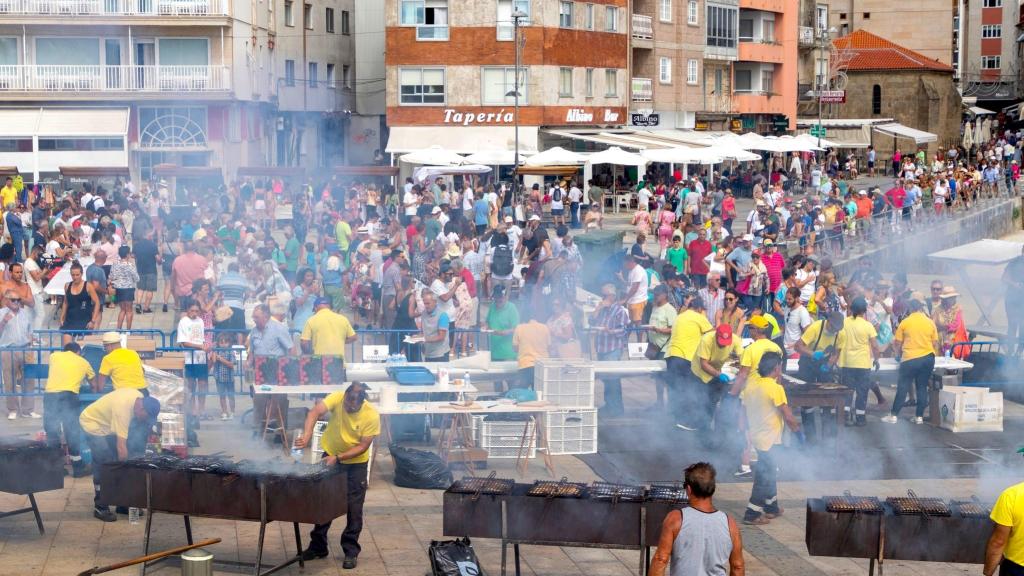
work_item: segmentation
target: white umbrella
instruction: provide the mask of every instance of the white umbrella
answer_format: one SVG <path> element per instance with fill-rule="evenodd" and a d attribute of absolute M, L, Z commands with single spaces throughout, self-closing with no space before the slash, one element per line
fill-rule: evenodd
<path fill-rule="evenodd" d="M 445 149 L 437 145 L 433 145 L 428 148 L 415 151 L 400 156 L 400 160 L 407 163 L 437 166 L 452 166 L 459 165 L 464 163 L 464 157 L 454 152 Z"/>
<path fill-rule="evenodd" d="M 413 174 L 415 181 L 422 182 L 433 179 L 439 176 L 461 174 L 484 174 L 492 171 L 491 167 L 474 164 L 468 164 L 460 166 L 421 166 L 415 169 Z"/>
<path fill-rule="evenodd" d="M 530 157 L 523 163 L 527 166 L 541 167 L 546 166 L 569 166 L 582 164 L 586 162 L 587 156 L 558 147 L 553 147 Z"/>
<path fill-rule="evenodd" d="M 469 163 L 487 165 L 513 165 L 516 163 L 515 158 L 515 152 L 512 150 L 482 150 L 465 157 L 465 161 Z M 527 157 L 536 153 L 532 151 L 526 151 L 520 150 L 519 155 L 519 161 L 521 162 Z"/>
<path fill-rule="evenodd" d="M 732 160 L 740 162 L 754 161 L 761 160 L 761 155 L 747 151 L 740 146 L 733 144 L 722 142 L 711 146 L 703 150 L 703 152 L 712 156 L 719 156 L 727 160 Z"/>
<path fill-rule="evenodd" d="M 965 126 L 962 141 L 962 145 L 964 149 L 969 150 L 973 146 L 974 142 L 973 128 L 971 123 L 969 121 Z"/>
<path fill-rule="evenodd" d="M 982 125 L 981 137 L 980 142 L 983 143 L 987 143 L 991 139 L 992 135 L 992 121 L 987 117 L 983 120 Z"/>
<path fill-rule="evenodd" d="M 608 164 L 628 166 L 638 166 L 647 164 L 649 160 L 638 154 L 628 152 L 618 147 L 611 147 L 606 150 L 591 154 L 586 162 L 593 165 L 598 164 Z"/>
<path fill-rule="evenodd" d="M 984 142 L 982 139 L 982 121 L 976 121 L 974 129 L 974 143 L 980 147 Z"/>
<path fill-rule="evenodd" d="M 716 164 L 724 161 L 723 157 L 715 154 L 714 151 L 707 152 L 708 148 L 697 148 L 675 147 L 674 148 L 656 149 L 648 149 L 641 151 L 641 155 L 651 161 L 656 162 L 678 164 Z"/>

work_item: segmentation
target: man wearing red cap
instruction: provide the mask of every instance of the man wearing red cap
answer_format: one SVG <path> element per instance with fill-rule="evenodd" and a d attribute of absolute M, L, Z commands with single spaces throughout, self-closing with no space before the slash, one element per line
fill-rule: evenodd
<path fill-rule="evenodd" d="M 695 382 L 695 420 L 698 430 L 704 431 L 708 429 L 721 396 L 728 388 L 733 378 L 722 371 L 723 364 L 732 357 L 739 357 L 743 351 L 740 338 L 733 334 L 731 326 L 727 324 L 720 324 L 715 330 L 702 336 L 691 364 L 692 373 L 699 382 Z"/>

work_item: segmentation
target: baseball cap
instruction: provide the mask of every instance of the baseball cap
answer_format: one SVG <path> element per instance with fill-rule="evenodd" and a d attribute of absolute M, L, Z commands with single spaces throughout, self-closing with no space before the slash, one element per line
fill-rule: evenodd
<path fill-rule="evenodd" d="M 431 214 L 437 214 L 441 213 L 442 209 L 438 206 L 434 206 L 432 210 L 431 209 Z"/>
<path fill-rule="evenodd" d="M 774 242 L 770 239 L 766 239 L 763 241 L 763 245 L 766 247 L 774 244 Z"/>
<path fill-rule="evenodd" d="M 719 346 L 726 346 L 731 344 L 733 334 L 731 326 L 727 324 L 720 324 L 716 329 L 716 340 Z"/>
<path fill-rule="evenodd" d="M 534 214 L 529 217 L 529 221 L 540 221 L 541 219 L 538 215 Z"/>
<path fill-rule="evenodd" d="M 741 240 L 747 242 L 751 242 L 754 240 L 754 236 L 751 234 L 744 234 L 741 238 Z"/>
<path fill-rule="evenodd" d="M 318 297 L 314 303 L 314 308 L 324 305 L 329 306 L 331 305 L 331 300 L 326 297 Z"/>
<path fill-rule="evenodd" d="M 142 406 L 150 419 L 156 419 L 161 410 L 161 404 L 159 400 L 152 396 L 146 396 L 142 398 Z"/>
<path fill-rule="evenodd" d="M 112 331 L 110 331 L 103 334 L 102 339 L 102 344 L 121 344 L 121 337 L 119 333 Z"/>
<path fill-rule="evenodd" d="M 867 195 L 867 190 L 861 189 L 863 190 L 859 190 L 858 193 L 860 195 Z"/>
<path fill-rule="evenodd" d="M 504 218 L 504 222 L 510 223 L 514 221 L 512 217 L 510 216 L 505 216 Z"/>
<path fill-rule="evenodd" d="M 753 315 L 747 323 L 757 329 L 765 329 L 770 325 L 763 315 Z"/>

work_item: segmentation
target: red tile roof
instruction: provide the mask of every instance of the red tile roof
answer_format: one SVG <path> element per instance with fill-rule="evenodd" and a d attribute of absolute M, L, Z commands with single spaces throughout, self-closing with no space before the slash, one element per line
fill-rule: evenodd
<path fill-rule="evenodd" d="M 848 60 L 844 67 L 849 71 L 894 70 L 919 70 L 953 72 L 952 67 L 863 30 L 857 30 L 849 35 L 835 39 L 832 43 L 840 53 L 847 53 L 840 60 Z"/>

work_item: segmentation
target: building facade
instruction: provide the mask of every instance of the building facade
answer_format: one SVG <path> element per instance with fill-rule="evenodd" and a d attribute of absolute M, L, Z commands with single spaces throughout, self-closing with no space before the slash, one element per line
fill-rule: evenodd
<path fill-rule="evenodd" d="M 520 150 L 536 150 L 541 128 L 619 126 L 626 122 L 629 85 L 627 74 L 629 17 L 626 0 L 602 0 L 598 2 L 576 2 L 565 0 L 459 0 L 457 11 L 448 0 L 385 0 L 386 31 L 385 70 L 387 124 L 389 132 L 387 151 L 392 155 L 437 144 L 454 151 L 513 150 L 517 92 L 519 96 L 518 115 Z M 523 15 L 519 29 L 520 67 L 517 79 L 515 29 L 512 14 L 517 11 Z"/>
<path fill-rule="evenodd" d="M 799 0 L 739 0 L 739 44 L 738 59 L 733 66 L 733 104 L 742 121 L 742 130 L 763 133 L 778 133 L 794 129 L 796 120 L 798 76 L 798 42 Z"/>
<path fill-rule="evenodd" d="M 1017 84 L 1020 73 L 1020 64 L 1017 55 L 1018 24 L 1021 12 L 1019 4 L 1012 0 L 957 0 L 956 5 L 956 16 L 959 47 L 954 65 L 958 71 L 961 88 L 964 95 L 974 97 L 981 101 L 1012 101 L 1019 97 L 1020 88 Z"/>
<path fill-rule="evenodd" d="M 954 17 L 958 0 L 921 0 L 910 4 L 880 0 L 827 0 L 828 25 L 835 28 L 838 36 L 844 36 L 858 30 L 866 31 L 948 65 L 953 65 L 955 48 L 954 35 L 955 26 Z"/>
<path fill-rule="evenodd" d="M 129 168 L 132 178 L 152 179 L 156 164 L 220 168 L 225 177 L 233 177 L 239 167 L 277 165 L 316 167 L 344 160 L 344 152 L 330 147 L 335 139 L 322 123 L 323 116 L 345 109 L 344 75 L 352 69 L 349 29 L 352 0 L 317 0 L 283 4 L 217 0 L 18 0 L 6 4 L 0 28 L 0 110 L 9 121 L 43 111 L 63 122 L 45 133 L 22 127 L 0 146 L 3 163 L 16 166 L 35 181 L 52 179 L 61 167 L 95 166 L 96 152 L 120 152 L 101 157 L 118 163 L 110 168 Z M 126 115 L 122 133 L 115 133 L 99 119 L 110 119 L 113 110 Z"/>

